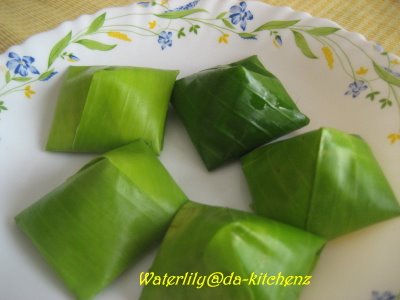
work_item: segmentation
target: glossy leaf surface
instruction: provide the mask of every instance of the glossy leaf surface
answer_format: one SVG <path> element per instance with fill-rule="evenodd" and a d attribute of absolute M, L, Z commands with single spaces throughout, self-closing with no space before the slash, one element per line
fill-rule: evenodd
<path fill-rule="evenodd" d="M 81 152 L 104 152 L 129 143 L 140 138 L 147 142 L 157 154 L 162 150 L 166 116 L 170 97 L 178 71 L 130 67 L 89 67 L 81 66 L 68 68 L 66 79 L 60 93 L 50 134 L 48 140 L 46 149 L 50 151 Z"/>
<path fill-rule="evenodd" d="M 274 75 L 267 71 L 255 55 L 238 62 L 202 71 L 177 81 L 173 92 L 172 103 L 188 132 L 191 139 L 208 169 L 213 169 L 229 161 L 237 159 L 244 154 L 263 144 L 308 124 L 308 118 L 301 113 L 279 80 Z"/>
<path fill-rule="evenodd" d="M 211 282 L 203 281 L 204 286 L 199 288 L 201 281 L 192 280 L 195 284 L 182 284 L 167 286 L 155 286 L 150 284 L 144 287 L 140 300 L 167 299 L 185 299 L 201 300 L 217 299 L 292 300 L 297 299 L 302 286 L 298 285 L 284 286 L 279 284 L 284 279 L 276 279 L 278 284 L 252 284 L 251 273 L 258 274 L 262 278 L 265 273 L 269 276 L 290 275 L 309 276 L 321 250 L 325 244 L 325 240 L 312 234 L 284 224 L 257 216 L 253 214 L 225 208 L 215 207 L 189 202 L 182 207 L 175 217 L 153 264 L 150 271 L 158 275 L 168 274 L 186 277 L 191 274 L 207 275 L 220 271 L 226 277 L 234 272 L 234 276 L 240 276 L 244 279 L 249 278 L 250 282 L 243 281 L 240 285 L 227 285 L 221 284 L 215 287 L 206 286 Z M 258 282 L 258 277 L 253 276 L 254 282 Z"/>
<path fill-rule="evenodd" d="M 371 150 L 367 144 L 358 136 L 350 135 L 334 129 L 323 128 L 290 139 L 265 146 L 254 151 L 242 159 L 243 168 L 253 199 L 253 208 L 257 213 L 306 230 L 330 239 L 378 222 L 400 215 L 400 207 L 393 192 Z"/>
<path fill-rule="evenodd" d="M 144 142 L 139 141 L 110 152 L 86 165 L 77 173 L 60 186 L 26 209 L 16 217 L 17 224 L 29 238 L 78 299 L 90 299 L 136 261 L 153 245 L 160 241 L 175 213 L 186 200 L 185 196 L 156 157 L 154 153 Z"/>

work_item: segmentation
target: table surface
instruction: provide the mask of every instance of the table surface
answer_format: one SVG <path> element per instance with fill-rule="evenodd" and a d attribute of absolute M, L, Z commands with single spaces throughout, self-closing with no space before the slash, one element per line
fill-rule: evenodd
<path fill-rule="evenodd" d="M 347 30 L 363 34 L 368 40 L 377 42 L 387 51 L 400 55 L 400 0 L 394 0 L 279 0 L 262 0 L 272 5 L 292 7 L 295 11 L 305 11 L 316 17 L 326 18 L 336 22 Z M 88 0 L 82 1 L 70 0 L 0 0 L 0 53 L 4 52 L 11 46 L 20 44 L 27 38 L 37 33 L 52 29 L 67 20 L 72 20 L 83 14 L 92 14 L 105 7 L 128 5 L 136 0 Z"/>

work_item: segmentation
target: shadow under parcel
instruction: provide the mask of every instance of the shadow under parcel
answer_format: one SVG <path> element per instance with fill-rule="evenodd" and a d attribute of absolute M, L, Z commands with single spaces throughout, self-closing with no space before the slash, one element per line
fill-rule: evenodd
<path fill-rule="evenodd" d="M 370 148 L 362 138 L 329 128 L 323 128 L 291 138 L 267 145 L 252 152 L 242 159 L 243 170 L 248 183 L 253 200 L 252 207 L 256 213 L 303 229 L 329 239 L 337 237 L 380 221 L 386 220 L 400 215 L 400 207 L 392 190 Z"/>
<path fill-rule="evenodd" d="M 136 142 L 109 152 L 89 163 L 60 186 L 26 209 L 16 217 L 17 224 L 33 242 L 36 247 L 55 270 L 78 299 L 90 299 L 131 265 L 153 245 L 160 241 L 175 213 L 187 198 L 155 156 L 154 152 L 142 141 Z"/>
<path fill-rule="evenodd" d="M 150 270 L 160 274 L 204 273 L 221 272 L 226 275 L 236 273 L 244 278 L 253 273 L 292 276 L 310 275 L 326 240 L 399 214 L 399 206 L 384 176 L 367 145 L 361 139 L 330 129 L 323 129 L 257 149 L 242 158 L 243 168 L 253 199 L 256 213 L 279 220 L 285 224 L 236 210 L 207 206 L 190 202 L 156 157 L 162 148 L 167 107 L 178 71 L 128 67 L 75 67 L 69 69 L 61 92 L 47 146 L 47 150 L 75 152 L 100 152 L 124 145 L 105 154 L 89 163 L 63 184 L 18 215 L 16 222 L 79 299 L 90 299 L 133 263 L 169 230 Z M 209 171 L 235 159 L 270 141 L 308 124 L 309 119 L 301 113 L 278 79 L 265 68 L 255 55 L 234 63 L 205 70 L 177 81 L 173 92 L 172 103 Z M 199 289 L 184 285 L 169 287 L 146 285 L 140 299 L 251 299 L 296 300 L 300 294 L 301 286 L 242 285 L 238 286 L 223 286 Z"/>
<path fill-rule="evenodd" d="M 158 275 L 170 274 L 174 275 L 197 274 L 209 276 L 217 272 L 221 281 L 219 285 L 214 281 L 206 281 L 203 286 L 196 282 L 182 282 L 168 287 L 150 282 L 144 287 L 140 300 L 167 299 L 191 299 L 196 300 L 205 299 L 242 299 L 297 300 L 303 285 L 298 279 L 310 275 L 326 240 L 308 232 L 272 220 L 257 216 L 253 214 L 231 209 L 204 205 L 188 201 L 177 213 L 164 239 L 150 271 Z M 244 281 L 235 284 L 230 281 L 228 275 L 233 273 Z M 262 280 L 264 275 L 282 277 L 274 282 Z M 282 274 L 293 277 L 290 282 L 283 280 Z M 223 283 L 221 276 L 228 277 Z"/>
<path fill-rule="evenodd" d="M 309 120 L 298 108 L 278 78 L 268 71 L 256 56 L 252 56 L 245 59 L 226 65 L 219 66 L 198 72 L 177 81 L 172 96 L 171 103 L 182 121 L 194 145 L 208 170 L 214 169 L 228 162 L 239 159 L 243 155 L 256 148 L 279 137 L 289 133 L 308 124 Z"/>

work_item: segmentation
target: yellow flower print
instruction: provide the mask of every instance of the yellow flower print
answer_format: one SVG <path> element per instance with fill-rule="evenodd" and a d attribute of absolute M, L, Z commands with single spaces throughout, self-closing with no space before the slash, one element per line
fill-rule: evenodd
<path fill-rule="evenodd" d="M 219 37 L 218 41 L 219 43 L 223 43 L 227 44 L 228 42 L 229 34 L 223 34 Z"/>
<path fill-rule="evenodd" d="M 400 64 L 400 60 L 396 59 L 394 59 L 389 62 L 392 64 L 399 65 Z"/>
<path fill-rule="evenodd" d="M 148 23 L 150 29 L 154 29 L 156 27 L 157 23 L 155 20 L 152 21 Z"/>
<path fill-rule="evenodd" d="M 163 5 L 164 5 L 168 4 L 168 0 L 162 0 L 160 4 Z"/>
<path fill-rule="evenodd" d="M 36 92 L 32 90 L 30 85 L 26 86 L 24 89 L 24 93 L 27 98 L 31 99 L 32 95 L 35 94 L 36 94 Z"/>
<path fill-rule="evenodd" d="M 330 48 L 326 46 L 325 46 L 321 48 L 321 49 L 323 53 L 329 68 L 329 69 L 333 69 L 334 61 L 334 57 L 332 52 Z"/>
<path fill-rule="evenodd" d="M 129 36 L 123 33 L 114 31 L 111 31 L 107 33 L 108 35 L 109 36 L 113 38 L 119 39 L 124 41 L 131 42 L 132 40 Z"/>
<path fill-rule="evenodd" d="M 391 144 L 393 144 L 399 141 L 400 141 L 400 133 L 392 133 L 387 136 L 387 137 L 389 140 Z"/>
<path fill-rule="evenodd" d="M 365 75 L 368 71 L 368 69 L 362 66 L 356 71 L 356 74 L 361 75 Z"/>

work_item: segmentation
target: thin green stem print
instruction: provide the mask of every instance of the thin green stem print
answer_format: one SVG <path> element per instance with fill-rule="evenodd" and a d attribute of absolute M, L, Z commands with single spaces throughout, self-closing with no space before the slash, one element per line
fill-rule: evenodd
<path fill-rule="evenodd" d="M 254 2 L 242 1 L 219 12 L 211 14 L 208 10 L 199 7 L 200 0 L 195 0 L 178 7 L 173 7 L 165 0 L 158 1 L 143 1 L 135 4 L 139 12 L 126 13 L 109 17 L 106 12 L 94 18 L 89 25 L 75 32 L 71 31 L 61 38 L 48 50 L 47 61 L 38 61 L 32 56 L 14 52 L 7 53 L 7 60 L 0 67 L 0 115 L 7 110 L 7 98 L 10 94 L 21 93 L 27 98 L 35 98 L 35 84 L 48 81 L 58 74 L 62 63 L 72 64 L 80 61 L 79 46 L 92 51 L 110 52 L 117 47 L 128 47 L 145 39 L 154 39 L 154 44 L 162 53 L 172 51 L 177 40 L 182 40 L 190 36 L 195 37 L 200 36 L 205 28 L 217 32 L 216 45 L 228 46 L 233 38 L 245 43 L 267 36 L 275 47 L 282 48 L 286 46 L 286 39 L 291 40 L 300 53 L 310 60 L 324 59 L 328 70 L 341 69 L 349 80 L 347 86 L 343 86 L 343 94 L 352 98 L 364 98 L 375 103 L 381 109 L 397 109 L 400 118 L 400 73 L 399 69 L 400 61 L 376 46 L 378 52 L 386 58 L 384 63 L 378 62 L 364 49 L 343 34 L 343 30 L 336 27 L 301 26 L 301 20 L 259 20 L 253 8 Z M 387 134 L 387 141 L 392 144 L 400 143 L 400 123 L 397 127 Z M 360 66 L 353 62 L 349 53 L 349 49 L 365 58 L 365 64 Z M 140 16 L 148 21 L 137 25 L 125 22 L 123 18 Z M 386 89 L 376 87 L 384 81 Z M 248 30 L 250 24 L 256 29 Z"/>

